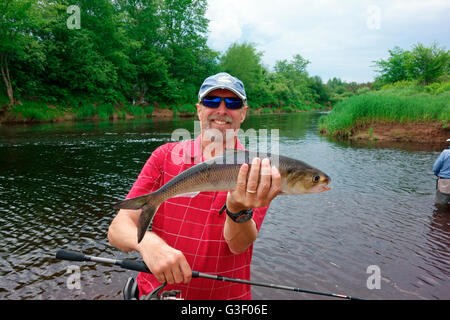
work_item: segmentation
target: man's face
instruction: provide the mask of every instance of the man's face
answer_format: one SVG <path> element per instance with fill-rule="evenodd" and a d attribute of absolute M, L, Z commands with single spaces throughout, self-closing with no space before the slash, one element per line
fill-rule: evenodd
<path fill-rule="evenodd" d="M 211 108 L 204 106 L 200 103 L 196 104 L 197 112 L 201 125 L 202 133 L 209 129 L 218 129 L 223 135 L 223 141 L 225 141 L 226 129 L 233 129 L 236 133 L 244 119 L 245 119 L 247 107 L 246 105 L 239 109 L 230 109 L 226 108 L 224 100 L 223 102 L 222 100 L 218 108 Z M 207 96 L 226 97 L 239 97 L 231 91 L 224 89 L 217 89 L 208 93 Z"/>

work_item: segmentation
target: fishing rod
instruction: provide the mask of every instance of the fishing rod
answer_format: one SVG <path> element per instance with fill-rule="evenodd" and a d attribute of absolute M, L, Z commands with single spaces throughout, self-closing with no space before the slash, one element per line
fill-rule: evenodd
<path fill-rule="evenodd" d="M 151 272 L 143 261 L 139 260 L 115 259 L 91 256 L 78 252 L 60 249 L 56 254 L 56 258 L 61 260 L 78 261 L 86 261 L 117 265 L 125 269 L 148 273 L 152 273 Z M 227 277 L 198 272 L 199 271 L 192 271 L 192 278 L 203 278 L 221 281 L 239 283 L 262 287 L 292 291 L 296 292 L 312 294 L 332 297 L 350 300 L 362 300 L 362 299 L 352 296 L 341 294 L 323 292 L 304 289 L 289 286 L 265 283 Z"/>

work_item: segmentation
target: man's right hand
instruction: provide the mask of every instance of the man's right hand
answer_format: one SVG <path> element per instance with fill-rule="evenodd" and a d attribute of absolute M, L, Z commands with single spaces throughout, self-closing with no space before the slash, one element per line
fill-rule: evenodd
<path fill-rule="evenodd" d="M 141 210 L 131 210 L 121 209 L 113 220 L 108 231 L 108 239 L 111 244 L 120 250 L 127 252 L 134 251 L 138 251 L 141 255 L 145 263 L 160 283 L 166 282 L 170 284 L 183 282 L 188 283 L 192 277 L 192 271 L 184 255 L 181 251 L 175 249 L 170 246 L 156 234 L 148 230 L 145 236 L 139 244 L 137 242 L 137 226 Z"/>
<path fill-rule="evenodd" d="M 192 275 L 192 271 L 183 253 L 180 251 L 170 246 L 157 235 L 147 230 L 147 233 L 143 239 L 138 245 L 137 248 L 147 266 L 160 283 L 168 282 L 168 284 L 181 283 L 181 282 L 186 283 L 190 282 Z"/>

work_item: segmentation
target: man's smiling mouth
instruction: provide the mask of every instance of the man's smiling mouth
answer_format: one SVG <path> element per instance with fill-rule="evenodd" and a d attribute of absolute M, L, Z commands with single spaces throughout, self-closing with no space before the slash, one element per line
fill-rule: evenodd
<path fill-rule="evenodd" d="M 228 122 L 224 120 L 214 119 L 213 122 L 217 123 L 215 124 L 223 125 L 228 123 Z"/>

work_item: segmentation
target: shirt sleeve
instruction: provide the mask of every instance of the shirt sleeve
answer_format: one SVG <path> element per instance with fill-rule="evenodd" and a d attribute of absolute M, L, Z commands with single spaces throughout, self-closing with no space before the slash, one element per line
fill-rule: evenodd
<path fill-rule="evenodd" d="M 433 171 L 436 176 L 438 175 L 440 171 L 443 164 L 444 154 L 444 152 L 443 151 L 435 162 L 433 167 Z"/>
<path fill-rule="evenodd" d="M 165 146 L 161 146 L 154 150 L 142 169 L 137 179 L 133 185 L 126 198 L 128 199 L 146 194 L 157 190 L 161 186 L 163 167 L 165 156 Z"/>

